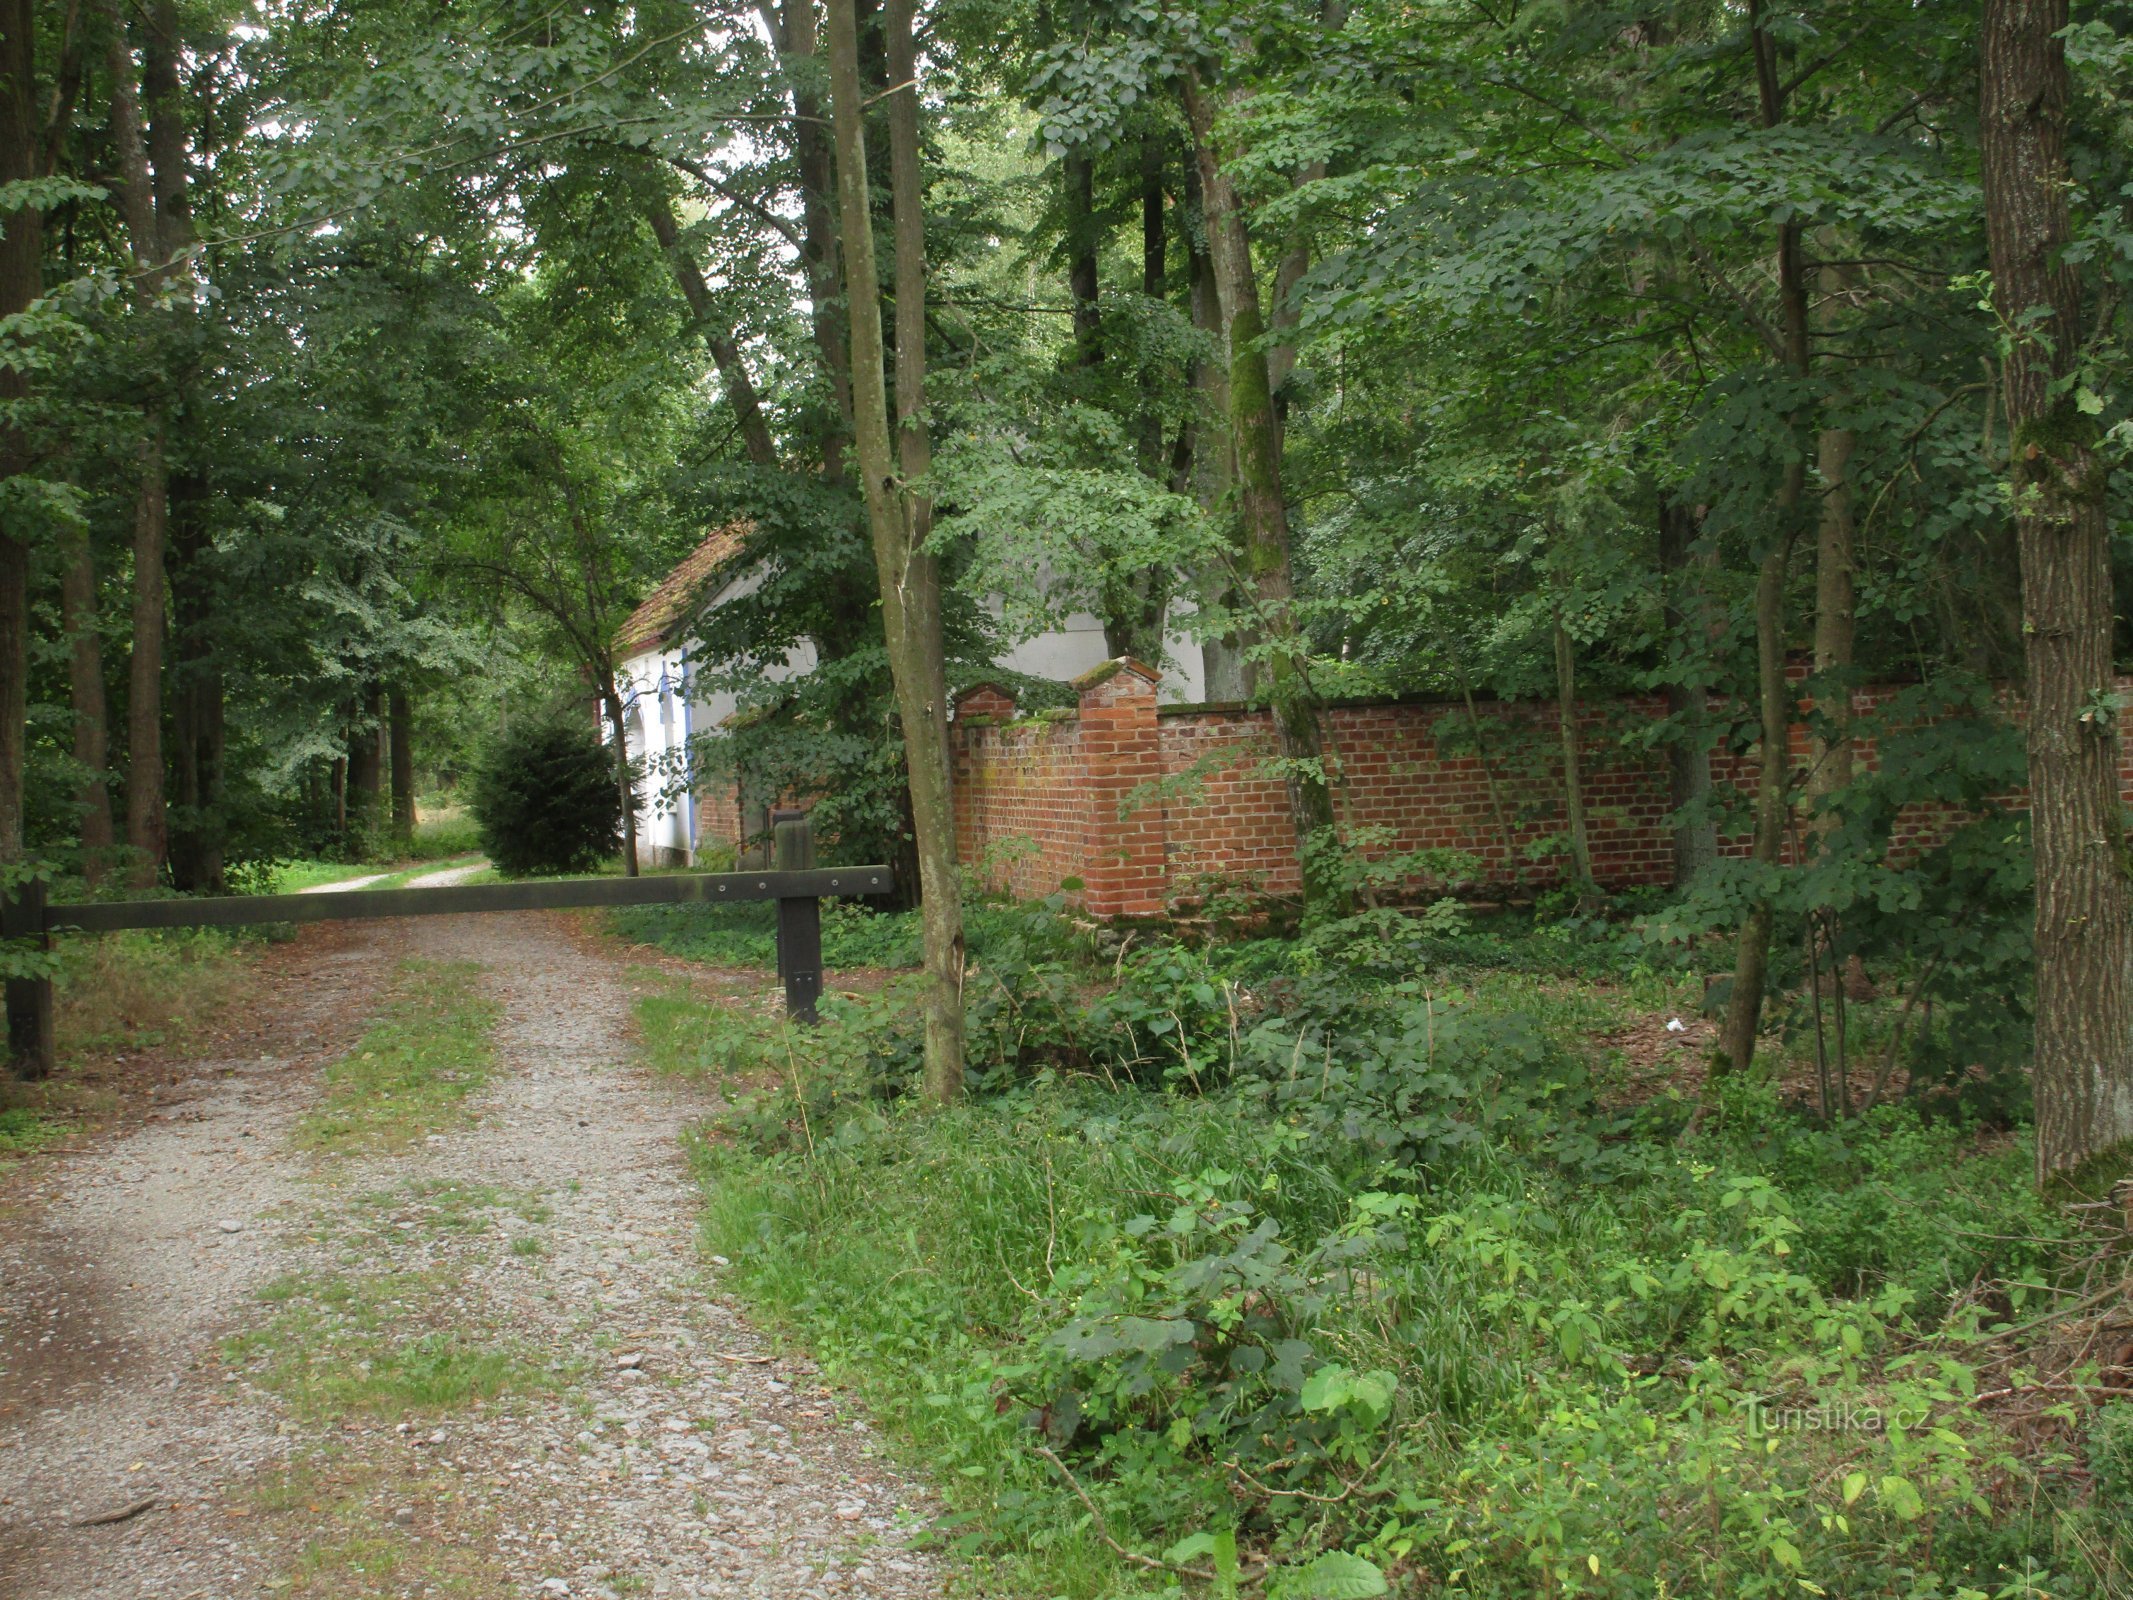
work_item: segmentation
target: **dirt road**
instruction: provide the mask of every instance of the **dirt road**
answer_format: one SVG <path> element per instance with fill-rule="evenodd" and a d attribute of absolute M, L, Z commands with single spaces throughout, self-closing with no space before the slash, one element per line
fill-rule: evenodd
<path fill-rule="evenodd" d="M 297 950 L 256 1058 L 200 1063 L 188 1097 L 140 1126 L 39 1163 L 0 1200 L 0 1591 L 7 1600 L 219 1600 L 257 1594 L 758 1597 L 938 1595 L 943 1573 L 909 1542 L 930 1511 L 923 1494 L 886 1465 L 867 1427 L 800 1362 L 775 1357 L 729 1304 L 693 1241 L 695 1201 L 679 1134 L 704 1108 L 631 1065 L 623 968 L 546 917 L 463 916 L 314 933 Z M 480 983 L 499 1006 L 493 1075 L 471 1103 L 471 1118 L 396 1155 L 320 1155 L 300 1137 L 327 1063 L 347 1051 L 407 957 L 481 964 Z"/>

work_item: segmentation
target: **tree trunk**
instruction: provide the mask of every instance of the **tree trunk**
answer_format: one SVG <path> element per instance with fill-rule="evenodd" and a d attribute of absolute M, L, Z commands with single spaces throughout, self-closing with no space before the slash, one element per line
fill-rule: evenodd
<path fill-rule="evenodd" d="M 1667 685 L 1669 714 L 1678 731 L 1668 750 L 1671 808 L 1675 814 L 1673 887 L 1684 888 L 1717 860 L 1716 824 L 1710 809 L 1712 781 L 1708 702 L 1709 686 L 1704 671 L 1692 667 L 1676 675 Z M 1711 554 L 1694 551 L 1697 523 L 1693 509 L 1666 495 L 1660 501 L 1658 521 L 1659 562 L 1664 586 L 1664 622 L 1667 635 L 1677 641 L 1677 661 L 1708 663 L 1711 632 L 1711 609 L 1707 583 L 1712 562 Z"/>
<path fill-rule="evenodd" d="M 1151 132 L 1141 139 L 1142 293 L 1152 310 L 1167 299 L 1168 218 L 1165 186 L 1166 144 L 1162 137 Z M 1142 412 L 1138 430 L 1138 459 L 1143 475 L 1160 482 L 1165 476 L 1164 419 L 1156 402 L 1159 389 L 1155 364 L 1143 358 Z"/>
<path fill-rule="evenodd" d="M 410 698 L 405 688 L 395 687 L 389 691 L 388 702 L 391 812 L 395 837 L 404 848 L 412 845 L 416 829 L 415 781 L 412 742 L 412 711 Z"/>
<path fill-rule="evenodd" d="M 1300 322 L 1300 307 L 1296 292 L 1312 261 L 1309 240 L 1298 229 L 1277 263 L 1269 327 L 1273 336 L 1267 354 L 1270 393 L 1273 401 L 1277 448 L 1283 447 L 1290 406 L 1289 384 L 1298 361 L 1294 334 Z M 1347 15 L 1345 0 L 1322 0 L 1319 19 L 1328 33 L 1336 33 L 1345 26 Z M 1297 188 L 1323 179 L 1328 169 L 1323 161 L 1312 161 L 1293 175 Z"/>
<path fill-rule="evenodd" d="M 2064 253 L 2072 239 L 2066 133 L 2071 84 L 2060 33 L 2068 24 L 2067 0 L 1985 0 L 1981 36 L 1980 153 L 1996 309 L 2013 342 L 2004 370 L 2027 666 L 2026 725 L 2036 886 L 2036 1001 L 2034 1075 L 2039 1179 L 2070 1171 L 2133 1137 L 2133 929 L 2119 783 L 2119 733 L 2112 652 L 2113 592 L 2105 502 L 2108 468 L 2099 455 L 2096 425 L 2069 391 L 2083 344 L 2081 281 Z"/>
<path fill-rule="evenodd" d="M 889 0 L 884 21 L 892 92 L 889 107 L 898 333 L 897 361 L 898 441 L 904 484 L 891 453 L 883 338 L 869 202 L 855 0 L 828 0 L 828 34 L 839 203 L 851 336 L 856 443 L 880 583 L 885 635 L 902 728 L 921 884 L 924 945 L 925 1089 L 936 1103 L 960 1095 L 963 1075 L 963 929 L 954 840 L 938 566 L 922 547 L 932 508 L 905 486 L 924 468 L 930 447 L 923 413 L 924 269 L 912 0 Z"/>
<path fill-rule="evenodd" d="M 1856 632 L 1855 525 L 1850 465 L 1856 440 L 1849 429 L 1824 426 L 1817 435 L 1817 472 L 1822 492 L 1817 522 L 1816 601 L 1813 646 L 1813 672 L 1824 681 L 1806 788 L 1811 832 L 1818 840 L 1835 825 L 1829 803 L 1851 785 L 1853 773 L 1851 682 Z M 1819 276 L 1825 307 L 1834 305 L 1849 286 L 1847 272 L 1824 266 Z M 1841 693 L 1829 686 L 1841 682 Z"/>
<path fill-rule="evenodd" d="M 19 862 L 24 852 L 24 778 L 27 748 L 29 601 L 29 545 L 14 528 L 0 532 L 0 862 Z M 35 10 L 30 0 L 7 0 L 0 12 L 0 185 L 29 181 L 43 174 L 34 49 Z M 0 317 L 25 312 L 41 293 L 42 215 L 30 205 L 0 215 Z M 31 469 L 30 444 L 12 416 L 29 396 L 27 374 L 19 367 L 0 364 L 0 486 Z"/>
<path fill-rule="evenodd" d="M 213 574 L 207 567 L 210 540 L 206 522 L 207 483 L 198 473 L 179 473 L 170 478 L 170 578 L 173 624 L 170 683 L 170 753 L 175 804 L 170 827 L 169 852 L 174 886 L 187 893 L 218 893 L 224 889 L 224 808 L 225 684 L 218 656 Z"/>
<path fill-rule="evenodd" d="M 711 355 L 729 403 L 733 408 L 747 455 L 754 465 L 775 470 L 779 464 L 776 448 L 763 413 L 757 391 L 743 361 L 729 323 L 723 316 L 696 260 L 681 241 L 678 222 L 665 195 L 657 194 L 646 201 L 645 208 L 649 223 L 688 306 L 695 326 Z"/>
<path fill-rule="evenodd" d="M 1202 244 L 1204 230 L 1187 224 L 1182 230 L 1187 244 L 1193 324 L 1212 341 L 1215 353 L 1194 363 L 1195 414 L 1192 423 L 1192 492 L 1211 522 L 1233 521 L 1234 449 L 1228 425 L 1229 403 L 1226 325 L 1214 281 L 1212 262 Z M 1253 693 L 1250 632 L 1235 621 L 1227 632 L 1202 639 L 1204 694 L 1210 703 L 1248 702 Z M 1200 576 L 1202 591 L 1214 604 L 1234 615 L 1239 605 L 1229 564 L 1221 562 Z M 1185 170 L 1186 203 L 1191 210 L 1202 211 L 1197 163 L 1188 159 Z"/>
<path fill-rule="evenodd" d="M 1282 490 L 1279 435 L 1262 338 L 1264 327 L 1246 219 L 1213 145 L 1213 112 L 1195 76 L 1187 76 L 1184 96 L 1198 164 L 1214 277 L 1229 332 L 1229 395 L 1243 537 L 1242 564 L 1259 623 L 1269 642 L 1264 684 L 1284 768 L 1289 810 L 1297 838 L 1306 912 L 1340 914 L 1347 908 L 1333 860 L 1339 850 L 1331 776 L 1325 768 L 1317 708 L 1292 607 L 1293 592 L 1287 512 Z"/>
<path fill-rule="evenodd" d="M 1164 621 L 1175 582 L 1175 572 L 1151 565 L 1126 571 L 1105 585 L 1102 610 L 1107 654 L 1114 659 L 1123 656 L 1159 665 L 1164 655 Z M 1163 139 L 1152 133 L 1141 140 L 1142 294 L 1150 302 L 1161 303 L 1166 287 L 1168 240 Z M 1143 475 L 1159 483 L 1173 478 L 1176 458 L 1165 446 L 1164 419 L 1157 402 L 1160 388 L 1155 362 L 1142 359 L 1140 414 L 1136 421 L 1137 463 Z"/>
<path fill-rule="evenodd" d="M 148 418 L 148 434 L 140 446 L 133 540 L 134 580 L 128 710 L 127 842 L 132 859 L 129 875 L 137 887 L 154 884 L 169 854 L 162 716 L 163 668 L 167 624 L 164 558 L 167 534 L 168 496 L 164 418 L 157 413 Z"/>
<path fill-rule="evenodd" d="M 1760 720 L 1757 791 L 1751 860 L 1766 873 L 1776 871 L 1782 849 L 1787 769 L 1788 724 L 1784 667 L 1784 593 L 1788 563 L 1786 550 L 1782 545 L 1759 563 L 1755 608 Z M 1730 1070 L 1745 1072 L 1752 1064 L 1760 1022 L 1774 922 L 1774 908 L 1767 884 L 1755 889 L 1750 908 L 1738 934 L 1733 984 L 1721 1033 L 1721 1050 Z"/>
<path fill-rule="evenodd" d="M 348 806 L 351 823 L 362 849 L 369 852 L 380 842 L 378 838 L 383 782 L 381 755 L 382 689 L 372 684 L 361 693 L 351 725 L 348 744 Z"/>
<path fill-rule="evenodd" d="M 1563 764 L 1564 803 L 1576 893 L 1580 909 L 1588 909 L 1600 898 L 1593 867 L 1582 784 L 1582 757 L 1577 721 L 1574 641 L 1558 614 L 1553 629 L 1559 732 Z"/>
<path fill-rule="evenodd" d="M 821 447 L 824 475 L 833 482 L 844 477 L 846 444 L 853 426 L 849 343 L 840 313 L 840 268 L 835 219 L 836 200 L 833 156 L 823 109 L 813 89 L 814 73 L 805 70 L 791 74 L 796 164 L 800 181 L 803 234 L 802 258 L 809 289 L 811 330 L 831 386 L 836 417 L 822 432 Z M 786 0 L 781 13 L 765 6 L 766 27 L 787 56 L 809 61 L 818 54 L 814 0 Z"/>
<path fill-rule="evenodd" d="M 67 565 L 62 584 L 62 625 L 69 642 L 70 701 L 73 718 L 73 758 L 85 773 L 78 799 L 80 810 L 79 836 L 83 875 L 92 885 L 100 881 L 109 864 L 115 835 L 108 771 L 109 727 L 93 549 L 86 531 L 76 530 L 67 537 Z"/>
<path fill-rule="evenodd" d="M 1086 368 L 1101 364 L 1104 356 L 1099 299 L 1098 244 L 1093 201 L 1093 161 L 1086 151 L 1067 155 L 1062 162 L 1068 278 L 1076 365 Z"/>
<path fill-rule="evenodd" d="M 157 316 L 156 298 L 192 243 L 182 94 L 177 71 L 178 23 L 170 0 L 156 0 L 145 23 L 139 98 L 123 9 L 115 0 L 105 0 L 110 84 L 110 128 L 119 174 L 113 190 L 126 225 L 142 315 Z M 144 406 L 143 438 L 139 447 L 133 546 L 134 586 L 128 708 L 127 839 L 134 883 L 144 886 L 157 881 L 168 854 L 162 707 L 167 601 L 164 565 L 169 513 L 169 407 L 159 389 Z"/>
<path fill-rule="evenodd" d="M 1759 564 L 1755 611 L 1761 732 L 1752 860 L 1765 881 L 1755 885 L 1751 906 L 1739 932 L 1733 984 L 1721 1033 L 1721 1050 L 1731 1071 L 1746 1071 L 1752 1063 L 1762 1012 L 1774 918 L 1770 878 L 1778 871 L 1784 835 L 1789 757 L 1790 708 L 1785 677 L 1785 580 L 1805 483 L 1805 458 L 1796 458 L 1783 469 L 1770 532 L 1771 546 Z M 1777 269 L 1782 345 L 1777 357 L 1795 377 L 1809 376 L 1808 300 L 1801 254 L 1801 225 L 1788 221 L 1777 229 Z M 1775 42 L 1763 24 L 1758 0 L 1750 0 L 1749 17 L 1764 125 L 1771 128 L 1785 119 Z M 1804 429 L 1806 417 L 1795 414 L 1795 428 Z"/>
<path fill-rule="evenodd" d="M 616 779 L 622 811 L 623 837 L 623 868 L 625 876 L 636 877 L 640 872 L 637 830 L 637 800 L 623 704 L 612 674 L 608 673 L 601 678 L 601 699 L 613 732 L 616 767 Z"/>

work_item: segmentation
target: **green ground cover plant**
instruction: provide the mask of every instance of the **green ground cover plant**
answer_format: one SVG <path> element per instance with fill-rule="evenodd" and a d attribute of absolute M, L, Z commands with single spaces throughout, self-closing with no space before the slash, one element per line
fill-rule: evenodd
<path fill-rule="evenodd" d="M 1687 993 L 1636 938 L 1505 922 L 1478 936 L 1423 920 L 1428 956 L 1391 982 L 1375 939 L 1095 946 L 1049 907 L 995 908 L 968 990 L 978 1095 L 947 1109 L 913 1103 L 919 1049 L 900 992 L 830 1002 L 813 1032 L 657 989 L 639 1003 L 654 1064 L 716 1081 L 736 1105 L 692 1146 L 706 1197 L 706 1246 L 734 1263 L 727 1280 L 868 1396 L 899 1438 L 943 1475 L 954 1507 L 945 1536 L 1028 1592 L 1092 1597 L 1165 1593 L 1571 1595 L 2105 1596 L 2115 1591 L 2113 1494 L 2127 1430 L 2109 1410 L 2017 1439 L 1973 1400 L 2006 1369 L 1999 1334 L 2065 1305 L 2068 1265 L 2097 1247 L 2087 1226 L 2029 1184 L 2028 1132 L 1927 1094 L 1824 1125 L 1772 1076 L 1637 1100 L 1593 1028 Z"/>
<path fill-rule="evenodd" d="M 489 1039 L 498 1008 L 480 989 L 481 968 L 477 963 L 404 961 L 377 1020 L 346 1055 L 327 1067 L 324 1102 L 302 1120 L 301 1135 L 311 1146 L 327 1153 L 403 1147 L 463 1117 L 465 1101 L 483 1085 L 494 1060 Z"/>

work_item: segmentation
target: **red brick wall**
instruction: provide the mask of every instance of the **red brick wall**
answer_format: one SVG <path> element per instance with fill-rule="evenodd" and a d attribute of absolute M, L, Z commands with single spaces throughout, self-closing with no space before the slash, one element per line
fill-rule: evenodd
<path fill-rule="evenodd" d="M 952 730 L 958 859 L 996 887 L 1030 899 L 1057 892 L 1063 880 L 1088 876 L 1087 839 L 1091 800 L 1079 717 L 1014 720 L 1015 701 L 988 685 L 960 696 Z"/>
<path fill-rule="evenodd" d="M 699 852 L 720 847 L 732 849 L 737 847 L 742 831 L 737 784 L 729 780 L 721 782 L 715 781 L 700 787 L 696 796 L 696 847 Z"/>
<path fill-rule="evenodd" d="M 953 727 L 958 853 L 992 887 L 1028 897 L 1055 892 L 1067 878 L 1083 882 L 1074 898 L 1094 915 L 1143 915 L 1199 898 L 1217 883 L 1250 893 L 1291 894 L 1299 886 L 1295 846 L 1281 781 L 1262 770 L 1273 750 L 1271 722 L 1263 710 L 1160 710 L 1152 672 L 1129 663 L 1108 665 L 1082 679 L 1078 714 L 1016 721 L 1012 699 L 989 685 L 961 698 Z M 1546 886 L 1565 877 L 1559 736 L 1552 702 L 1491 702 L 1468 711 L 1457 702 L 1343 706 L 1326 712 L 1327 753 L 1342 774 L 1342 825 L 1367 855 L 1443 848 L 1478 860 L 1486 883 L 1501 888 Z M 1667 714 L 1663 700 L 1647 696 L 1585 706 L 1580 711 L 1581 760 L 1595 873 L 1604 887 L 1619 889 L 1669 880 L 1674 862 L 1666 757 L 1625 736 Z M 1713 789 L 1746 800 L 1758 778 L 1755 755 L 1719 750 L 1712 760 Z M 1789 728 L 1789 758 L 1797 770 L 1809 760 L 1809 730 L 1797 721 Z M 1898 691 L 1871 687 L 1854 698 L 1858 712 L 1872 710 Z M 1936 818 L 1924 813 L 1904 833 L 1921 842 L 1937 830 Z M 1749 841 L 1744 832 L 1720 838 L 1721 852 L 1745 855 Z M 2123 780 L 2133 798 L 2133 740 L 2128 740 Z M 1877 752 L 1862 740 L 1855 759 L 1870 769 Z"/>

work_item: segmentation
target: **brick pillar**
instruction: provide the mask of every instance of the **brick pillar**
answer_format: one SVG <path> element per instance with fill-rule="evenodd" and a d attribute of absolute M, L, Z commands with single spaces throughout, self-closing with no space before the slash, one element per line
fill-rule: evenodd
<path fill-rule="evenodd" d="M 1149 799 L 1123 818 L 1120 810 L 1135 789 L 1162 776 L 1156 705 L 1157 674 L 1137 661 L 1121 658 L 1100 665 L 1074 682 L 1080 696 L 1079 729 L 1089 810 L 1086 824 L 1083 908 L 1094 917 L 1158 916 L 1165 910 L 1167 897 L 1166 812 L 1161 800 Z"/>
<path fill-rule="evenodd" d="M 990 841 L 983 820 L 983 797 L 979 790 L 981 766 L 977 746 L 985 739 L 984 729 L 1013 720 L 1018 706 L 1012 690 L 990 682 L 979 682 L 955 696 L 950 728 L 951 789 L 957 859 L 964 868 L 976 870 Z"/>

